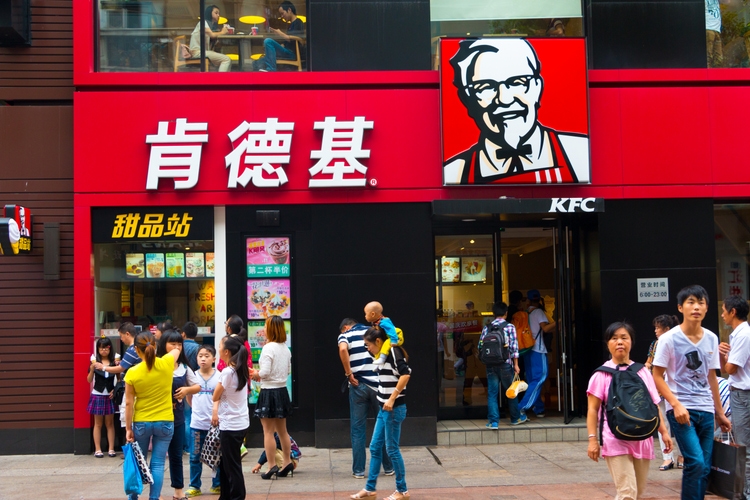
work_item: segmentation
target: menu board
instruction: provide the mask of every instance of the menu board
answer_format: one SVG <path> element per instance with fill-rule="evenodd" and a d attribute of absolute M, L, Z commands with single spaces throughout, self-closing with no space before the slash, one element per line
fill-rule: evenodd
<path fill-rule="evenodd" d="M 277 315 L 287 319 L 291 317 L 290 304 L 290 280 L 286 279 L 267 279 L 263 280 L 248 280 L 247 285 L 248 307 L 248 319 L 255 319 L 266 318 L 270 316 Z"/>
<path fill-rule="evenodd" d="M 253 237 L 246 240 L 247 278 L 258 277 L 286 277 L 290 276 L 290 260 L 289 253 L 290 243 L 289 238 L 265 238 Z"/>
<path fill-rule="evenodd" d="M 486 280 L 487 274 L 487 261 L 486 257 L 473 256 L 469 257 L 461 257 L 461 282 L 482 282 Z"/>
<path fill-rule="evenodd" d="M 184 254 L 180 253 L 166 253 L 166 276 L 169 278 L 185 278 L 185 258 Z"/>
<path fill-rule="evenodd" d="M 165 259 L 163 253 L 146 253 L 146 278 L 165 278 Z"/>
<path fill-rule="evenodd" d="M 201 278 L 205 276 L 204 254 L 201 252 L 189 252 L 185 254 L 186 274 L 188 278 Z"/>
<path fill-rule="evenodd" d="M 443 257 L 441 260 L 441 281 L 444 283 L 457 283 L 460 281 L 461 269 L 460 257 Z"/>
<path fill-rule="evenodd" d="M 214 252 L 205 252 L 205 277 L 215 277 L 214 258 Z"/>
<path fill-rule="evenodd" d="M 265 321 L 248 321 L 247 327 L 248 337 L 248 342 L 250 346 L 252 359 L 256 369 L 260 368 L 257 365 L 259 360 L 261 351 L 267 340 L 265 329 Z M 253 404 L 257 403 L 257 399 L 260 391 L 260 383 L 252 382 L 249 391 L 249 403 Z M 291 321 L 284 321 L 286 333 L 286 345 L 291 351 Z M 292 397 L 291 384 L 292 377 L 290 373 L 287 379 L 287 387 L 289 394 L 291 400 Z"/>
<path fill-rule="evenodd" d="M 140 278 L 144 278 L 145 268 L 144 253 L 126 253 L 126 275 L 129 277 Z"/>

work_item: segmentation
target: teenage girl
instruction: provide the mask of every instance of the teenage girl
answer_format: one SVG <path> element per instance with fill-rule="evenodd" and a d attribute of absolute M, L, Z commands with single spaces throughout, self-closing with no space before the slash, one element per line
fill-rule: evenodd
<path fill-rule="evenodd" d="M 101 337 L 96 342 L 96 351 L 92 358 L 87 378 L 88 383 L 94 382 L 87 409 L 88 413 L 94 416 L 93 436 L 96 450 L 95 457 L 100 458 L 104 457 L 101 447 L 101 436 L 102 424 L 106 424 L 109 449 L 108 456 L 113 457 L 117 456 L 114 450 L 115 435 L 114 422 L 114 406 L 112 400 L 112 393 L 117 381 L 117 375 L 94 369 L 95 363 L 100 363 L 105 367 L 115 365 L 115 357 L 111 340 L 106 337 Z"/>
<path fill-rule="evenodd" d="M 174 421 L 174 432 L 168 449 L 171 486 L 175 491 L 173 499 L 182 500 L 186 498 L 183 493 L 184 486 L 182 453 L 183 453 L 185 430 L 184 407 L 186 403 L 181 393 L 175 393 L 181 388 L 187 385 L 188 371 L 192 371 L 187 364 L 187 359 L 183 347 L 183 339 L 180 333 L 174 330 L 165 330 L 159 340 L 157 356 L 161 357 L 174 350 L 179 350 L 179 355 L 175 361 L 172 382 L 172 402 Z"/>
<path fill-rule="evenodd" d="M 213 394 L 213 407 L 211 423 L 219 426 L 220 434 L 221 460 L 219 469 L 221 489 L 220 500 L 245 500 L 246 492 L 241 463 L 241 447 L 245 433 L 249 425 L 249 415 L 247 402 L 250 371 L 247 366 L 248 352 L 239 336 L 227 336 L 222 339 L 219 353 L 226 366 L 222 372 Z"/>

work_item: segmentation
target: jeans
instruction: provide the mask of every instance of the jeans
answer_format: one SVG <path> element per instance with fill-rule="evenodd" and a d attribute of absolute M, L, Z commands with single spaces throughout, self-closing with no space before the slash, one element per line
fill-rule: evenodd
<path fill-rule="evenodd" d="M 174 423 L 171 421 L 158 421 L 154 422 L 133 422 L 132 426 L 134 437 L 147 459 L 148 457 L 149 441 L 152 442 L 151 460 L 149 466 L 154 482 L 150 487 L 149 494 L 149 500 L 158 500 L 161 492 L 164 476 L 164 467 L 165 457 L 174 432 Z M 138 500 L 138 495 L 130 495 L 130 500 Z"/>
<path fill-rule="evenodd" d="M 180 489 L 184 488 L 183 467 L 183 462 L 182 457 L 183 453 L 184 427 L 184 422 L 174 426 L 174 432 L 168 449 L 169 461 L 169 465 L 171 484 L 172 488 Z"/>
<path fill-rule="evenodd" d="M 200 460 L 200 454 L 208 432 L 208 430 L 199 430 L 191 429 L 192 437 L 192 449 L 190 453 L 190 486 L 200 490 L 202 485 L 201 477 L 203 465 Z M 212 479 L 212 487 L 215 488 L 220 486 L 219 474 L 217 471 Z"/>
<path fill-rule="evenodd" d="M 371 462 L 365 489 L 369 491 L 376 491 L 377 480 L 383 457 L 382 447 L 385 443 L 387 454 L 393 464 L 395 474 L 396 490 L 402 493 L 408 491 L 405 478 L 406 470 L 399 446 L 401 430 L 401 425 L 406 416 L 407 410 L 405 404 L 394 407 L 390 412 L 381 409 L 378 414 L 370 446 Z"/>
<path fill-rule="evenodd" d="M 742 390 L 732 390 L 730 394 L 731 401 L 730 405 L 732 412 L 731 416 L 732 424 L 732 430 L 737 443 L 746 446 L 746 454 L 747 460 L 745 474 L 745 483 L 744 492 L 745 496 L 750 497 L 750 451 L 750 412 L 750 391 Z"/>
<path fill-rule="evenodd" d="M 265 63 L 265 68 L 260 67 L 269 71 L 277 71 L 277 59 L 295 59 L 295 55 L 288 49 L 273 39 L 267 37 L 264 41 L 264 46 L 265 54 L 262 61 Z"/>
<path fill-rule="evenodd" d="M 514 370 L 509 364 L 504 362 L 500 365 L 494 366 L 487 366 L 488 394 L 488 419 L 490 423 L 497 424 L 499 421 L 499 400 L 502 395 L 510 386 L 513 382 L 514 376 Z M 512 399 L 508 398 L 508 404 L 511 422 L 516 423 L 520 418 L 520 412 L 518 406 L 518 397 Z M 502 387 L 502 393 L 499 391 Z"/>
<path fill-rule="evenodd" d="M 711 469 L 714 427 L 714 413 L 689 409 L 690 420 L 689 424 L 679 424 L 675 419 L 673 410 L 667 411 L 667 418 L 684 458 L 684 465 L 681 496 L 681 500 L 699 500 L 704 498 L 707 487 L 707 480 Z"/>
<path fill-rule="evenodd" d="M 350 431 L 353 461 L 352 468 L 353 473 L 359 475 L 364 475 L 366 463 L 366 434 L 368 410 L 373 407 L 376 415 L 379 410 L 379 405 L 377 401 L 375 391 L 360 380 L 358 386 L 349 385 L 350 423 Z M 386 452 L 385 445 L 383 445 L 382 453 L 383 459 L 382 464 L 384 471 L 393 471 L 393 466 L 391 460 Z"/>
<path fill-rule="evenodd" d="M 544 404 L 541 399 L 541 390 L 547 378 L 548 367 L 547 362 L 547 354 L 533 351 L 529 351 L 524 354 L 525 372 L 526 381 L 529 387 L 525 392 L 523 397 L 519 405 L 521 411 L 525 412 L 530 409 L 536 414 L 543 414 L 545 410 Z"/>
<path fill-rule="evenodd" d="M 189 404 L 186 403 L 184 406 L 184 428 L 185 430 L 183 443 L 185 452 L 190 453 L 192 449 L 192 444 L 193 440 L 192 437 L 191 422 L 192 410 Z"/>
<path fill-rule="evenodd" d="M 220 468 L 221 493 L 218 500 L 245 500 L 246 494 L 246 489 L 242 470 L 240 448 L 247 430 L 235 431 L 231 431 L 225 430 L 220 432 L 221 457 Z"/>

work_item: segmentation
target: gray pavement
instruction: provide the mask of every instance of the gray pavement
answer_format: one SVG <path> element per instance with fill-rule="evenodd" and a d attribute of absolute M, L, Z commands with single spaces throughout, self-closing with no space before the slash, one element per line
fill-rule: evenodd
<path fill-rule="evenodd" d="M 615 493 L 605 462 L 594 463 L 586 455 L 587 442 L 543 442 L 468 446 L 402 447 L 407 473 L 407 481 L 412 498 L 512 500 L 517 499 L 611 499 Z M 122 460 L 119 453 L 117 458 L 67 455 L 40 455 L 0 456 L 0 499 L 125 499 L 121 471 Z M 265 481 L 250 472 L 261 450 L 250 450 L 243 463 L 248 499 L 344 499 L 364 486 L 365 481 L 351 478 L 351 450 L 303 448 L 301 461 L 294 477 Z M 652 461 L 648 490 L 644 498 L 659 499 L 679 499 L 681 471 L 659 472 L 660 459 Z M 378 481 L 379 497 L 385 497 L 395 490 L 394 478 L 381 476 Z M 168 470 L 161 498 L 167 500 L 175 493 L 169 486 Z M 203 482 L 206 493 L 210 482 L 209 471 L 205 468 Z M 205 494 L 199 498 L 214 500 L 219 496 Z M 187 485 L 189 467 L 185 456 L 185 475 Z"/>

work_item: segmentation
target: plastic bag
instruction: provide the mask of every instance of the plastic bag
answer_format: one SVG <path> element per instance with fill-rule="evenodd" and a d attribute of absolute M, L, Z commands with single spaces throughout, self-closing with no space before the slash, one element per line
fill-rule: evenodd
<path fill-rule="evenodd" d="M 205 439 L 200 455 L 200 461 L 205 464 L 210 468 L 215 471 L 221 459 L 220 436 L 220 432 L 218 427 L 212 426 L 209 430 Z"/>
<path fill-rule="evenodd" d="M 141 476 L 133 450 L 132 445 L 128 443 L 122 446 L 124 460 L 123 465 L 124 490 L 126 495 L 140 495 L 143 490 L 143 484 Z"/>

